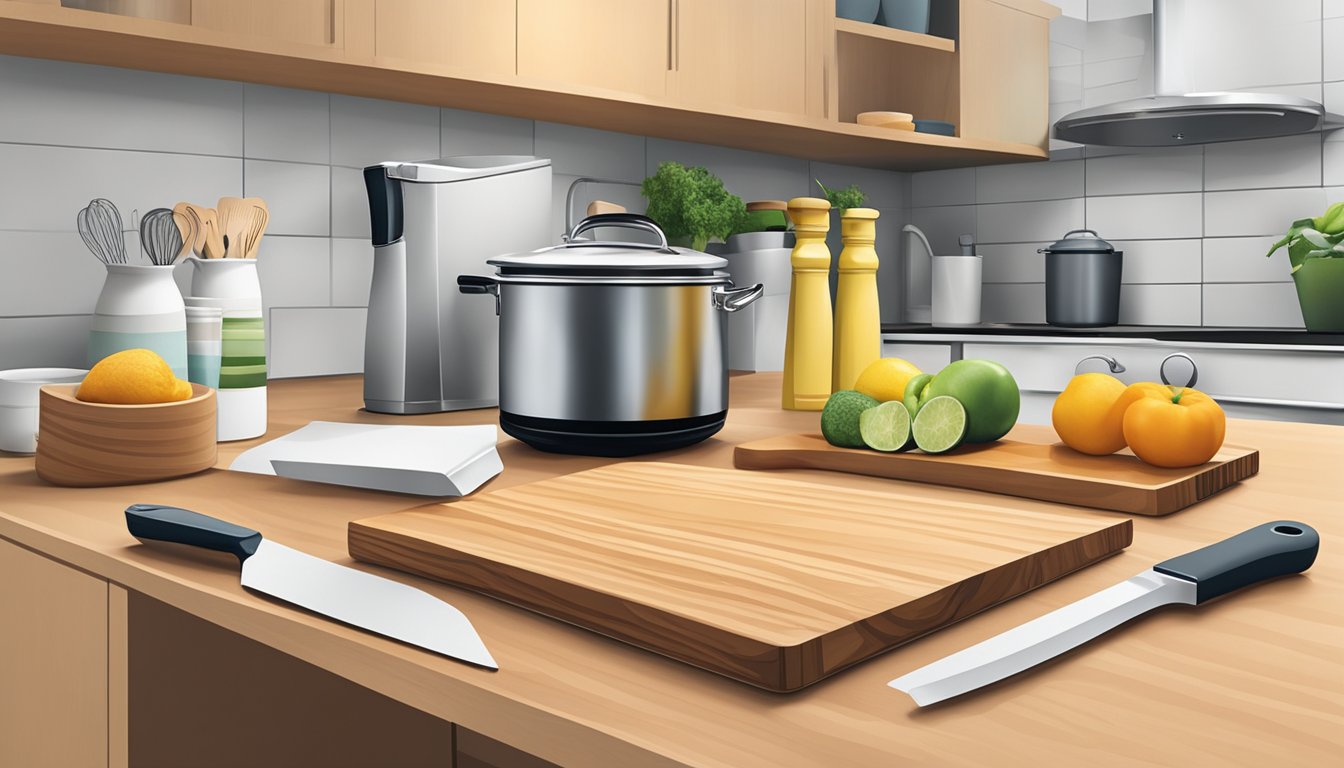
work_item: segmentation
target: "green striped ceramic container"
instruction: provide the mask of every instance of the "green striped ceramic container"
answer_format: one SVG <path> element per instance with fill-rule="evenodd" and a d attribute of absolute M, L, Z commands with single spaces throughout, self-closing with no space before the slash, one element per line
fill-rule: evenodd
<path fill-rule="evenodd" d="M 193 259 L 192 295 L 185 301 L 192 306 L 218 306 L 222 311 L 220 384 L 218 390 L 218 439 L 222 441 L 249 439 L 263 435 L 267 428 L 266 366 L 264 321 L 260 288 L 255 259 Z"/>

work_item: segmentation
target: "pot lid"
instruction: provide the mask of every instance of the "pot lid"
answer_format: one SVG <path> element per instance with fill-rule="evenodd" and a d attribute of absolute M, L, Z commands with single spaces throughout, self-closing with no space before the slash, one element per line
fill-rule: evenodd
<path fill-rule="evenodd" d="M 1112 253 L 1116 250 L 1109 242 L 1099 237 L 1095 231 L 1088 229 L 1080 229 L 1067 232 L 1062 239 L 1038 250 L 1039 253 Z"/>
<path fill-rule="evenodd" d="M 579 222 L 560 245 L 489 259 L 486 264 L 499 268 L 500 274 L 520 274 L 616 275 L 625 274 L 704 275 L 726 267 L 729 263 L 723 258 L 686 248 L 673 248 L 669 246 L 665 235 L 653 220 L 641 215 L 624 213 L 590 215 Z M 580 239 L 579 234 L 598 227 L 619 227 L 640 230 L 656 234 L 659 244 Z"/>

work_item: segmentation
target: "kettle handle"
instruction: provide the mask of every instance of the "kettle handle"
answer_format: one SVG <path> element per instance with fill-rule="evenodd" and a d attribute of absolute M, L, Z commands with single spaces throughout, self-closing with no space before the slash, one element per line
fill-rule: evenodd
<path fill-rule="evenodd" d="M 659 250 L 670 250 L 666 235 L 653 219 L 645 215 L 626 213 L 608 213 L 594 215 L 586 217 L 576 224 L 566 237 L 566 242 L 563 247 L 568 247 L 573 244 L 578 235 L 589 230 L 601 227 L 621 227 L 649 232 L 656 235 L 659 240 Z"/>

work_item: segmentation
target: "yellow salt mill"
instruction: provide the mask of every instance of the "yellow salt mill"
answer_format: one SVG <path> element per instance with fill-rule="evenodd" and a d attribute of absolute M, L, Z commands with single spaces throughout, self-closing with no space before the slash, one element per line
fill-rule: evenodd
<path fill-rule="evenodd" d="M 787 211 L 795 228 L 796 242 L 791 254 L 792 278 L 788 312 L 782 395 L 782 408 L 793 410 L 821 411 L 831 393 L 832 335 L 833 320 L 829 286 L 830 253 L 825 241 L 829 226 L 830 203 L 824 199 L 802 197 L 789 200 Z"/>
<path fill-rule="evenodd" d="M 869 208 L 850 208 L 841 213 L 842 251 L 838 260 L 838 283 L 835 316 L 832 391 L 852 389 L 858 377 L 869 364 L 881 356 L 879 299 L 876 275 L 880 262 L 875 248 L 875 223 L 880 211 Z"/>

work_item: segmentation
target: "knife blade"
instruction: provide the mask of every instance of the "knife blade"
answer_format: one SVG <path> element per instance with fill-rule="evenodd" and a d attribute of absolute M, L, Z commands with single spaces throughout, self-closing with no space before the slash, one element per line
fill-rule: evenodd
<path fill-rule="evenodd" d="M 1142 614 L 1165 605 L 1180 604 L 1194 606 L 1255 583 L 1307 570 L 1317 557 L 1320 536 L 1313 528 L 1300 522 L 1278 521 L 1257 526 L 1220 542 L 1165 561 L 1136 576 L 890 681 L 888 685 L 910 695 L 920 707 L 955 697 L 1019 673 L 1082 644 Z"/>
<path fill-rule="evenodd" d="M 128 529 L 139 540 L 159 540 L 228 552 L 238 557 L 242 564 L 241 585 L 362 629 L 492 670 L 499 668 L 468 618 L 455 607 L 419 589 L 321 559 L 264 538 L 259 532 L 182 508 L 150 504 L 134 504 L 125 510 Z"/>

